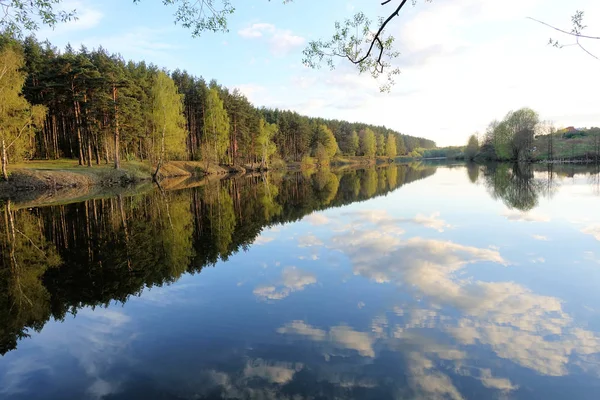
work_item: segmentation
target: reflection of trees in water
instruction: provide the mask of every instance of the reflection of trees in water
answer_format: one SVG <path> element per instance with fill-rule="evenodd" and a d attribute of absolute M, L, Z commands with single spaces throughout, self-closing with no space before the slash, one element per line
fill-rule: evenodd
<path fill-rule="evenodd" d="M 600 196 L 600 165 L 596 165 L 595 167 L 594 165 L 594 170 L 590 172 L 588 179 L 588 181 L 591 187 L 594 194 L 598 196 Z"/>
<path fill-rule="evenodd" d="M 394 165 L 385 168 L 347 171 L 340 174 L 327 170 L 279 175 L 248 176 L 214 182 L 198 188 L 175 191 L 156 191 L 147 195 L 90 200 L 86 202 L 33 209 L 20 209 L 9 203 L 2 205 L 0 223 L 1 266 L 0 273 L 0 354 L 15 348 L 19 339 L 25 337 L 29 329 L 40 330 L 49 318 L 61 319 L 85 306 L 107 306 L 111 301 L 125 302 L 133 295 L 139 295 L 145 288 L 174 282 L 184 273 L 200 272 L 204 267 L 226 259 L 233 253 L 249 247 L 265 227 L 275 224 L 295 221 L 316 210 L 339 206 L 385 194 L 413 181 L 432 175 L 436 171 L 433 167 Z"/>
<path fill-rule="evenodd" d="M 480 171 L 480 167 L 478 164 L 474 163 L 467 163 L 466 168 L 467 166 L 467 172 L 469 179 L 472 183 L 477 183 L 477 182 L 479 178 Z"/>
<path fill-rule="evenodd" d="M 45 239 L 40 221 L 35 212 L 25 211 L 17 213 L 11 209 L 11 204 L 9 200 L 2 208 L 3 226 L 0 232 L 1 253 L 0 258 L 1 267 L 0 272 L 0 355 L 16 347 L 18 340 L 28 336 L 26 326 L 38 332 L 50 317 L 50 295 L 42 283 L 40 278 L 48 268 L 57 266 L 60 262 L 55 250 Z"/>
<path fill-rule="evenodd" d="M 557 191 L 557 184 L 554 178 L 556 176 L 550 167 L 545 178 L 535 177 L 533 165 L 526 163 L 518 163 L 516 164 L 492 164 L 484 166 L 484 172 L 485 184 L 489 192 L 493 198 L 502 200 L 506 206 L 512 209 L 515 208 L 522 211 L 529 211 L 538 205 L 540 196 L 551 196 Z"/>

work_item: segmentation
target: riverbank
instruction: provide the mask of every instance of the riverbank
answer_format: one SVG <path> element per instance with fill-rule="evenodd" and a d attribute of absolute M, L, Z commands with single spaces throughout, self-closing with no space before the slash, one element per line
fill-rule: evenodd
<path fill-rule="evenodd" d="M 94 165 L 90 167 L 78 165 L 77 160 L 62 159 L 49 161 L 33 161 L 13 165 L 7 182 L 0 181 L 0 199 L 18 200 L 22 207 L 33 205 L 54 205 L 87 200 L 88 198 L 111 197 L 117 195 L 129 195 L 154 190 L 153 176 L 154 168 L 150 163 L 136 161 L 122 162 L 121 169 L 116 170 L 109 164 Z M 241 176 L 260 172 L 260 164 L 231 167 L 206 164 L 202 162 L 184 161 L 173 161 L 165 164 L 160 171 L 160 184 L 163 189 L 170 190 L 202 185 L 212 181 L 226 178 L 230 176 Z M 339 157 L 332 160 L 330 167 L 335 170 L 361 168 L 392 163 L 394 161 L 383 157 L 370 159 L 363 157 Z M 269 171 L 319 170 L 316 159 L 309 159 L 307 163 L 298 162 L 273 164 Z"/>
<path fill-rule="evenodd" d="M 0 182 L 0 197 L 8 197 L 15 192 L 34 191 L 52 191 L 79 188 L 126 186 L 147 181 L 152 181 L 154 169 L 150 163 L 136 161 L 122 162 L 121 169 L 116 170 L 109 164 L 94 165 L 90 167 L 78 165 L 77 160 L 63 159 L 48 161 L 31 161 L 11 166 L 8 182 Z M 201 177 L 215 175 L 241 174 L 260 171 L 260 164 L 240 166 L 223 166 L 196 161 L 173 161 L 162 165 L 159 175 L 160 179 L 187 177 Z M 369 166 L 389 163 L 393 161 L 384 157 L 371 158 L 359 157 L 335 157 L 329 165 L 336 168 L 343 167 Z M 279 163 L 273 165 L 270 170 L 294 170 L 318 168 L 317 159 L 310 158 L 303 162 Z"/>

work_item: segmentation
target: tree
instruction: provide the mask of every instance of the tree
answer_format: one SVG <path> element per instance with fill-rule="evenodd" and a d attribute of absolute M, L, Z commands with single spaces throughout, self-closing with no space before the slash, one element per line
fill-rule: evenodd
<path fill-rule="evenodd" d="M 474 159 L 477 154 L 479 150 L 479 141 L 477 135 L 474 134 L 469 137 L 466 149 L 465 150 L 465 158 L 470 161 L 474 160 Z"/>
<path fill-rule="evenodd" d="M 34 127 L 42 125 L 47 109 L 43 106 L 32 106 L 21 94 L 25 79 L 25 75 L 21 70 L 23 66 L 23 56 L 9 46 L 5 46 L 0 52 L 0 149 L 2 180 L 8 180 L 7 166 L 10 159 L 17 159 L 21 157 L 29 150 L 30 139 L 34 132 Z"/>
<path fill-rule="evenodd" d="M 12 34 L 18 35 L 22 34 L 23 29 L 30 31 L 37 30 L 40 23 L 48 26 L 53 27 L 59 22 L 64 22 L 69 21 L 75 18 L 75 10 L 71 11 L 57 10 L 55 8 L 62 0 L 30 0 L 26 1 L 20 0 L 0 0 L 0 10 L 3 15 L 0 21 L 0 31 L 5 30 Z"/>
<path fill-rule="evenodd" d="M 386 145 L 386 155 L 387 157 L 392 159 L 396 157 L 397 153 L 396 140 L 395 135 L 394 135 L 390 133 L 387 138 Z"/>
<path fill-rule="evenodd" d="M 404 140 L 402 136 L 403 135 L 397 134 L 399 135 L 395 135 L 396 143 L 397 154 L 400 155 L 405 155 L 406 153 L 406 148 Z"/>
<path fill-rule="evenodd" d="M 376 133 L 376 155 L 379 156 L 383 156 L 385 153 L 385 136 L 381 133 Z"/>
<path fill-rule="evenodd" d="M 354 129 L 351 134 L 348 138 L 348 145 L 347 154 L 352 156 L 356 155 L 359 149 L 359 137 L 356 131 Z"/>
<path fill-rule="evenodd" d="M 529 157 L 529 152 L 532 146 L 536 127 L 539 122 L 539 117 L 536 112 L 529 108 L 523 108 L 510 113 L 506 116 L 504 121 L 509 132 L 511 142 L 512 158 L 516 160 Z"/>
<path fill-rule="evenodd" d="M 338 147 L 335 137 L 333 133 L 325 124 L 322 124 L 317 127 L 315 135 L 315 150 L 320 145 L 322 146 L 325 153 L 326 159 L 331 159 L 337 153 Z"/>
<path fill-rule="evenodd" d="M 361 149 L 362 155 L 372 158 L 376 155 L 376 143 L 375 134 L 370 128 L 366 128 L 365 130 L 361 132 Z"/>
<path fill-rule="evenodd" d="M 539 118 L 537 113 L 531 109 L 527 108 L 523 108 L 516 111 L 509 112 L 502 121 L 493 121 L 488 127 L 486 133 L 484 146 L 487 154 L 488 148 L 492 147 L 494 151 L 494 158 L 501 160 L 513 160 L 526 159 L 530 158 L 534 138 L 539 122 Z"/>
<path fill-rule="evenodd" d="M 154 176 L 156 178 L 163 163 L 167 157 L 176 157 L 185 154 L 185 142 L 187 135 L 185 128 L 185 120 L 183 114 L 183 96 L 179 94 L 173 80 L 164 71 L 159 71 L 156 76 L 152 88 L 152 104 L 153 140 L 155 144 L 154 150 L 154 154 L 157 159 L 156 168 Z"/>
<path fill-rule="evenodd" d="M 209 157 L 217 162 L 221 162 L 224 158 L 229 144 L 229 130 L 230 128 L 228 115 L 223 106 L 223 102 L 220 98 L 216 87 L 209 90 L 206 102 L 206 110 L 204 126 L 205 126 L 205 137 L 209 145 L 203 151 L 210 149 L 212 156 L 203 153 L 203 157 Z"/>
<path fill-rule="evenodd" d="M 277 125 L 268 123 L 262 118 L 261 118 L 259 122 L 259 127 L 258 134 L 256 139 L 258 146 L 258 156 L 261 157 L 261 168 L 267 168 L 269 159 L 276 151 L 276 147 L 272 140 L 274 136 L 277 131 Z"/>

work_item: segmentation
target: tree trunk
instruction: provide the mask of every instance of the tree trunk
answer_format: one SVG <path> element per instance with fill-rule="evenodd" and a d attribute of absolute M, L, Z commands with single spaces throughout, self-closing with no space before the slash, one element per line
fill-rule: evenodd
<path fill-rule="evenodd" d="M 83 146 L 82 142 L 82 138 L 80 126 L 79 109 L 78 103 L 76 100 L 74 103 L 75 122 L 77 134 L 78 141 L 79 159 L 79 165 L 83 165 L 84 163 Z"/>
<path fill-rule="evenodd" d="M 113 99 L 115 116 L 114 117 L 115 122 L 114 137 L 115 152 L 114 159 L 114 168 L 119 170 L 120 166 L 120 154 L 119 145 L 120 141 L 119 124 L 118 117 L 117 94 L 117 89 L 113 84 Z"/>
<path fill-rule="evenodd" d="M 2 150 L 1 161 L 2 177 L 4 181 L 8 181 L 7 166 L 8 161 L 7 159 L 6 148 L 4 139 L 2 139 Z"/>
<path fill-rule="evenodd" d="M 162 164 L 165 151 L 165 143 L 166 127 L 166 123 L 163 127 L 161 139 L 161 148 L 156 170 L 153 176 L 154 180 L 158 181 L 157 180 L 159 171 Z"/>

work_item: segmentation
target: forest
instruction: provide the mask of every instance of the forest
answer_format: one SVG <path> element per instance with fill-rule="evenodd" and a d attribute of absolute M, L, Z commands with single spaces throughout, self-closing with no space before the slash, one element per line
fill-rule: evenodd
<path fill-rule="evenodd" d="M 120 169 L 121 160 L 150 162 L 157 172 L 168 160 L 186 160 L 233 166 L 238 165 L 265 168 L 271 162 L 300 162 L 312 156 L 319 164 L 326 164 L 335 156 L 394 157 L 436 147 L 434 141 L 402 134 L 386 127 L 303 116 L 293 111 L 254 106 L 238 89 L 229 89 L 212 80 L 208 81 L 180 70 L 170 72 L 143 61 L 126 61 L 121 55 L 113 54 L 102 48 L 90 50 L 84 47 L 77 50 L 68 45 L 63 52 L 47 42 L 41 43 L 32 36 L 19 40 L 5 35 L 0 40 L 0 59 L 5 71 L 0 75 L 0 136 L 2 148 L 2 173 L 6 180 L 8 163 L 34 159 L 51 160 L 66 158 L 78 160 L 79 165 L 110 164 Z"/>

